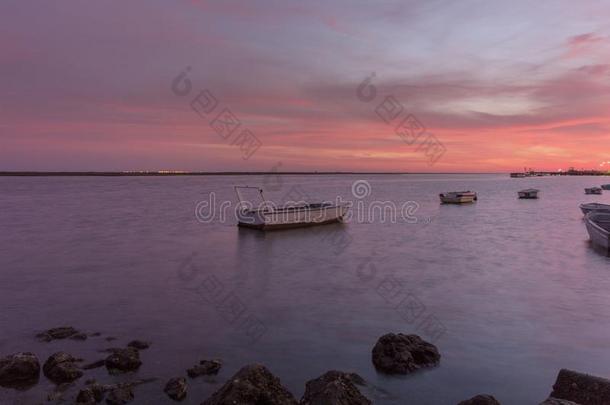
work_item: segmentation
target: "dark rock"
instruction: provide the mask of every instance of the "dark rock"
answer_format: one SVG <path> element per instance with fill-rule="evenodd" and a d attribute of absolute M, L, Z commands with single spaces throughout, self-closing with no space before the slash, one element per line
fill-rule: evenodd
<path fill-rule="evenodd" d="M 105 364 L 108 370 L 112 374 L 133 371 L 137 370 L 140 366 L 142 364 L 139 358 L 139 351 L 133 348 L 127 348 L 125 349 L 117 349 L 105 359 Z"/>
<path fill-rule="evenodd" d="M 337 371 L 330 371 L 315 379 L 307 382 L 305 392 L 300 402 L 301 405 L 370 405 L 371 401 L 362 395 L 356 386 L 354 385 L 354 381 L 364 381 L 361 377 L 356 374 Z"/>
<path fill-rule="evenodd" d="M 425 341 L 416 335 L 396 334 L 391 333 L 380 337 L 372 351 L 372 359 L 373 363 L 378 370 L 390 374 L 407 374 L 426 367 L 430 367 L 438 365 L 440 360 L 440 355 L 436 347 L 432 344 Z"/>
<path fill-rule="evenodd" d="M 284 405 L 297 405 L 298 403 L 291 393 L 282 386 L 280 380 L 262 365 L 255 364 L 246 366 L 241 369 L 225 384 L 209 398 L 202 403 L 202 405 L 222 405 L 245 404 Z"/>
<path fill-rule="evenodd" d="M 25 388 L 36 383 L 38 381 L 40 373 L 40 364 L 38 359 L 34 354 L 27 352 L 20 352 L 1 358 L 0 359 L 0 386 L 8 387 Z"/>
<path fill-rule="evenodd" d="M 93 405 L 97 403 L 98 402 L 95 398 L 94 393 L 89 388 L 85 388 L 85 389 L 80 390 L 76 398 L 76 405 Z"/>
<path fill-rule="evenodd" d="M 134 395 L 132 386 L 128 385 L 122 385 L 111 389 L 107 396 L 106 401 L 107 405 L 123 405 L 133 401 Z"/>
<path fill-rule="evenodd" d="M 88 337 L 87 334 L 83 333 L 78 333 L 71 335 L 69 338 L 72 340 L 79 340 L 84 341 L 82 340 L 87 340 Z"/>
<path fill-rule="evenodd" d="M 221 361 L 217 360 L 202 360 L 199 365 L 196 365 L 186 371 L 189 377 L 194 378 L 204 375 L 212 375 L 218 373 L 222 366 Z"/>
<path fill-rule="evenodd" d="M 347 378 L 354 384 L 363 386 L 367 384 L 366 383 L 363 377 L 362 377 L 356 373 L 348 373 L 342 372 L 344 378 Z"/>
<path fill-rule="evenodd" d="M 178 401 L 184 399 L 187 393 L 187 383 L 185 378 L 171 378 L 167 383 L 164 389 L 164 391 L 170 398 Z"/>
<path fill-rule="evenodd" d="M 462 401 L 457 405 L 501 405 L 500 402 L 496 400 L 493 396 L 489 395 L 475 395 L 477 396 L 471 398 L 467 400 Z"/>
<path fill-rule="evenodd" d="M 82 369 L 86 370 L 93 369 L 101 367 L 105 365 L 105 361 L 106 360 L 102 359 L 86 365 L 82 366 Z"/>
<path fill-rule="evenodd" d="M 116 340 L 118 338 L 114 337 L 106 337 L 105 340 L 109 342 L 112 341 Z"/>
<path fill-rule="evenodd" d="M 549 398 L 540 404 L 541 405 L 580 405 L 576 403 L 571 401 L 560 399 L 549 397 Z"/>
<path fill-rule="evenodd" d="M 107 392 L 114 392 L 114 394 L 107 399 L 106 403 L 127 403 L 122 401 L 129 401 L 133 400 L 133 389 L 135 386 L 156 381 L 156 378 L 150 378 L 148 379 L 136 380 L 134 381 L 115 384 L 102 385 L 93 380 L 88 380 L 86 383 L 86 387 L 80 391 L 77 397 L 77 405 L 92 405 L 101 402 Z M 128 395 L 130 391 L 132 395 Z"/>
<path fill-rule="evenodd" d="M 72 382 L 81 377 L 83 373 L 77 366 L 75 362 L 79 360 L 69 354 L 64 352 L 57 352 L 50 356 L 43 366 L 44 375 L 50 380 L 57 384 L 67 383 Z"/>
<path fill-rule="evenodd" d="M 101 336 L 101 333 L 99 332 L 95 332 L 88 335 L 91 337 L 97 337 Z"/>
<path fill-rule="evenodd" d="M 140 350 L 143 350 L 149 348 L 151 344 L 150 342 L 138 340 L 134 340 L 130 342 L 129 342 L 127 346 L 130 347 Z"/>
<path fill-rule="evenodd" d="M 36 337 L 43 341 L 49 342 L 53 340 L 65 339 L 79 333 L 79 331 L 72 327 L 67 327 L 59 327 L 50 329 L 44 332 L 37 334 Z"/>
<path fill-rule="evenodd" d="M 102 401 L 105 393 L 106 389 L 105 387 L 97 383 L 93 383 L 88 385 L 87 387 L 79 391 L 76 400 L 77 404 L 86 404 L 88 405 Z"/>
<path fill-rule="evenodd" d="M 563 399 L 585 405 L 605 405 L 610 404 L 610 380 L 603 378 L 589 375 L 566 369 L 561 369 L 553 386 L 553 391 L 550 396 L 556 399 Z"/>

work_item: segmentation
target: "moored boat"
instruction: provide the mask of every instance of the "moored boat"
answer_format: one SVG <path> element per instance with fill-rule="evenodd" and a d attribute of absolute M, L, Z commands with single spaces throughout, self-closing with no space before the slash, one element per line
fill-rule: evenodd
<path fill-rule="evenodd" d="M 587 231 L 592 242 L 608 251 L 610 244 L 610 213 L 598 212 L 591 212 L 586 215 L 585 220 Z"/>
<path fill-rule="evenodd" d="M 442 203 L 447 204 L 458 204 L 471 203 L 477 200 L 477 193 L 470 191 L 459 191 L 455 192 L 450 192 L 438 194 Z"/>
<path fill-rule="evenodd" d="M 610 205 L 608 204 L 594 203 L 585 203 L 580 205 L 580 208 L 584 215 L 588 214 L 590 212 L 596 212 L 600 211 L 607 212 L 605 211 L 610 212 Z"/>
<path fill-rule="evenodd" d="M 537 199 L 539 190 L 537 189 L 526 189 L 518 192 L 518 195 L 520 199 Z"/>
<path fill-rule="evenodd" d="M 592 187 L 588 188 L 585 188 L 585 194 L 595 194 L 597 195 L 602 194 L 602 188 L 598 187 Z"/>
<path fill-rule="evenodd" d="M 263 190 L 257 187 L 245 186 L 236 186 L 235 190 L 242 208 L 238 212 L 238 226 L 252 228 L 266 231 L 271 230 L 304 227 L 332 223 L 337 222 L 341 222 L 347 213 L 349 208 L 348 204 L 336 204 L 328 202 L 316 203 L 299 202 L 291 203 L 278 207 L 264 199 Z M 259 194 L 262 202 L 257 208 L 242 198 L 240 191 L 244 189 L 251 189 L 256 190 Z"/>
<path fill-rule="evenodd" d="M 610 190 L 610 184 L 605 184 L 601 185 L 601 188 L 604 190 Z"/>

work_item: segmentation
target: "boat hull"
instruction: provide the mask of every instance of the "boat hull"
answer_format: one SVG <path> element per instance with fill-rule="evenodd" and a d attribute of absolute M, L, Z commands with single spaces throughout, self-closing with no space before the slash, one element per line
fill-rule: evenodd
<path fill-rule="evenodd" d="M 519 192 L 518 195 L 520 199 L 537 199 L 538 197 L 537 193 L 521 192 Z"/>
<path fill-rule="evenodd" d="M 605 184 L 600 187 L 605 190 L 610 190 L 610 184 Z"/>
<path fill-rule="evenodd" d="M 477 201 L 477 195 L 473 192 L 468 191 L 466 192 L 455 192 L 443 193 L 439 194 L 440 201 L 444 204 L 468 204 Z"/>
<path fill-rule="evenodd" d="M 610 244 L 610 213 L 597 213 L 593 212 L 588 214 L 585 219 L 587 231 L 592 242 L 596 245 L 608 251 Z"/>
<path fill-rule="evenodd" d="M 592 195 L 601 195 L 602 193 L 602 189 L 600 188 L 586 188 L 585 190 L 585 194 Z"/>
<path fill-rule="evenodd" d="M 443 196 L 439 198 L 443 204 L 463 204 L 474 203 L 474 200 L 475 201 L 473 197 L 447 197 Z"/>
<path fill-rule="evenodd" d="M 266 231 L 307 227 L 342 222 L 348 210 L 348 206 L 334 206 L 325 206 L 317 208 L 295 207 L 287 209 L 281 208 L 277 210 L 261 211 L 251 211 L 246 213 L 242 213 L 238 219 L 238 226 Z"/>
<path fill-rule="evenodd" d="M 581 204 L 580 206 L 581 212 L 585 215 L 591 212 L 610 212 L 610 205 L 606 204 L 594 203 L 590 203 L 586 204 Z"/>

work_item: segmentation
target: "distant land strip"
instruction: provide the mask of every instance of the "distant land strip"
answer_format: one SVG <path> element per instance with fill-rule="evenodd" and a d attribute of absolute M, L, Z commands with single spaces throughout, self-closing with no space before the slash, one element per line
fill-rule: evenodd
<path fill-rule="evenodd" d="M 224 171 L 216 172 L 184 171 L 171 171 L 166 171 L 0 171 L 0 177 L 17 176 L 27 177 L 76 176 L 120 177 L 137 176 L 236 176 L 259 175 L 403 175 L 426 174 L 448 175 L 467 174 L 509 174 L 505 172 L 369 172 L 347 171 L 313 171 L 301 172 L 295 171 L 273 172 L 261 172 L 257 171 L 245 172 Z M 609 176 L 610 172 L 590 170 L 570 170 L 558 172 L 536 172 L 510 173 L 511 177 L 559 176 Z"/>
<path fill-rule="evenodd" d="M 0 171 L 0 176 L 207 176 L 230 175 L 332 175 L 347 174 L 360 175 L 395 175 L 414 174 L 416 173 L 398 172 L 197 172 L 175 171 L 134 171 L 112 172 L 105 172 L 91 171 L 87 172 L 77 171 Z"/>

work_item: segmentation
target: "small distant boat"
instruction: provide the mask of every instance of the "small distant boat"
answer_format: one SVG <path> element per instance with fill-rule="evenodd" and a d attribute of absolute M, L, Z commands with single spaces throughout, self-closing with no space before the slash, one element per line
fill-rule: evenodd
<path fill-rule="evenodd" d="M 516 172 L 512 173 L 510 173 L 510 177 L 513 178 L 524 178 L 528 176 L 526 173 Z"/>
<path fill-rule="evenodd" d="M 520 199 L 537 199 L 539 190 L 537 189 L 526 189 L 518 192 L 518 195 Z"/>
<path fill-rule="evenodd" d="M 601 185 L 601 188 L 604 190 L 610 190 L 610 184 L 603 184 L 605 185 Z"/>
<path fill-rule="evenodd" d="M 602 188 L 598 187 L 593 187 L 589 188 L 585 188 L 585 194 L 594 194 L 598 195 L 602 194 Z"/>
<path fill-rule="evenodd" d="M 348 204 L 334 204 L 329 202 L 317 203 L 312 203 L 300 202 L 279 207 L 265 200 L 262 189 L 250 186 L 235 186 L 235 190 L 240 204 L 243 208 L 238 213 L 238 226 L 263 230 L 271 230 L 304 227 L 319 225 L 337 222 L 341 222 L 347 213 L 349 208 Z M 257 208 L 251 204 L 246 204 L 247 200 L 243 199 L 240 191 L 245 189 L 251 189 L 257 191 L 261 198 L 262 202 Z"/>
<path fill-rule="evenodd" d="M 442 203 L 447 204 L 458 204 L 471 203 L 477 200 L 477 193 L 470 191 L 459 191 L 455 192 L 450 192 L 438 194 Z"/>
<path fill-rule="evenodd" d="M 610 205 L 608 204 L 594 203 L 586 203 L 580 205 L 580 208 L 584 215 L 588 214 L 590 212 L 597 212 L 599 211 L 610 212 Z"/>
<path fill-rule="evenodd" d="M 586 227 L 592 242 L 608 251 L 610 244 L 610 213 L 594 212 L 590 212 L 585 218 Z"/>

